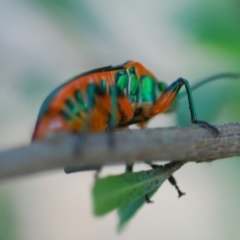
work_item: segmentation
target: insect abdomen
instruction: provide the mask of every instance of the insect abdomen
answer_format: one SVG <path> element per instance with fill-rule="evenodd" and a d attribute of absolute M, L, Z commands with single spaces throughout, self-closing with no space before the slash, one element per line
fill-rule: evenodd
<path fill-rule="evenodd" d="M 112 77 L 112 72 L 107 72 L 95 73 L 77 78 L 59 87 L 48 96 L 41 107 L 37 122 L 32 139 L 39 139 L 45 136 L 48 132 L 65 131 L 70 131 L 74 132 L 83 131 L 89 131 L 93 132 L 100 131 L 104 131 L 108 128 L 111 111 L 111 88 L 114 84 L 114 80 Z M 116 126 L 119 122 L 126 121 L 133 116 L 132 115 L 129 102 L 123 91 L 119 88 L 117 99 L 118 104 L 116 120 L 117 118 Z"/>
<path fill-rule="evenodd" d="M 40 139 L 50 132 L 63 131 L 77 132 L 80 131 L 88 131 L 93 132 L 100 131 L 104 131 L 109 127 L 111 114 L 115 114 L 114 118 L 116 126 L 127 125 L 132 123 L 135 111 L 139 111 L 139 109 L 143 109 L 142 114 L 147 115 L 149 107 L 154 104 L 156 100 L 155 87 L 157 82 L 153 74 L 139 63 L 129 61 L 122 65 L 115 67 L 106 67 L 90 71 L 67 82 L 54 90 L 45 100 L 40 110 L 33 136 L 33 139 Z M 112 96 L 113 88 L 116 88 L 116 97 Z M 113 108 L 117 109 L 115 113 L 111 112 Z M 118 105 L 112 108 L 113 104 Z"/>

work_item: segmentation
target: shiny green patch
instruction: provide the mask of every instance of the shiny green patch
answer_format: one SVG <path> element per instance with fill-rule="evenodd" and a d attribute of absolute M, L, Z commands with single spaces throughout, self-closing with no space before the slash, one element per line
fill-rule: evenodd
<path fill-rule="evenodd" d="M 91 110 L 94 106 L 95 104 L 95 91 L 96 85 L 94 84 L 88 84 L 87 91 L 87 100 L 88 106 Z"/>
<path fill-rule="evenodd" d="M 126 70 L 120 70 L 120 71 L 116 73 L 115 78 L 115 82 L 120 89 L 123 90 L 128 86 L 128 75 Z"/>
<path fill-rule="evenodd" d="M 79 116 L 79 110 L 74 104 L 71 100 L 67 99 L 69 100 L 66 100 L 66 105 L 69 111 L 74 115 Z"/>
<path fill-rule="evenodd" d="M 81 92 L 78 90 L 76 90 L 74 95 L 75 97 L 75 99 L 79 107 L 82 111 L 87 111 L 87 108 L 84 102 Z"/>
<path fill-rule="evenodd" d="M 100 86 L 101 86 L 102 91 L 106 91 L 107 87 L 107 84 L 105 80 L 101 80 Z"/>
<path fill-rule="evenodd" d="M 139 102 L 139 81 L 134 67 L 133 67 L 129 69 L 129 73 L 131 81 L 130 88 L 130 98 L 132 102 Z"/>
<path fill-rule="evenodd" d="M 145 102 L 156 102 L 156 93 L 155 89 L 156 85 L 156 81 L 151 77 L 146 75 L 141 78 L 141 82 L 142 96 L 142 101 Z"/>

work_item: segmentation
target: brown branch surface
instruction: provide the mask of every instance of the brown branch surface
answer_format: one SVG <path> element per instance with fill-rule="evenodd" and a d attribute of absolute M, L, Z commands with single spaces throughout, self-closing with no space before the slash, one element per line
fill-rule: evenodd
<path fill-rule="evenodd" d="M 109 136 L 107 133 L 95 134 L 85 134 L 73 135 L 65 133 L 58 134 L 51 138 L 43 141 L 35 142 L 29 146 L 21 147 L 6 151 L 0 152 L 0 179 L 2 179 L 59 168 L 66 166 L 79 166 L 85 168 L 97 167 L 110 164 L 131 163 L 138 161 L 162 160 L 185 161 L 206 161 L 240 155 L 240 123 L 233 123 L 216 126 L 220 132 L 219 136 L 214 136 L 211 132 L 206 129 L 197 126 L 180 128 L 162 128 L 142 130 L 137 130 L 120 133 L 114 135 L 114 144 L 109 146 Z"/>

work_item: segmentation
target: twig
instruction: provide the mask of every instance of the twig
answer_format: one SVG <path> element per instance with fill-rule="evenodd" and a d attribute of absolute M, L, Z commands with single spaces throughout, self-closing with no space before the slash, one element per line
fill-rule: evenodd
<path fill-rule="evenodd" d="M 58 168 L 62 168 L 66 166 L 79 166 L 83 168 L 96 168 L 100 166 L 109 164 L 130 163 L 138 161 L 163 160 L 184 161 L 206 161 L 234 156 L 240 155 L 240 123 L 232 123 L 218 126 L 220 133 L 217 137 L 213 136 L 208 130 L 197 126 L 180 128 L 164 128 L 141 130 L 137 130 L 116 134 L 114 146 L 110 146 L 107 133 L 83 135 L 73 135 L 65 133 L 59 134 L 51 138 L 31 144 L 31 145 L 1 152 L 0 155 L 0 179 L 4 179 Z"/>

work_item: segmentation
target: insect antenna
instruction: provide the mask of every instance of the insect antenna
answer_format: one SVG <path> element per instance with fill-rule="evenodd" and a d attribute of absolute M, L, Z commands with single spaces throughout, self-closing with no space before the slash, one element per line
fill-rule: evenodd
<path fill-rule="evenodd" d="M 204 85 L 210 82 L 212 82 L 216 80 L 225 79 L 239 79 L 240 77 L 240 72 L 234 73 L 228 72 L 230 73 L 225 72 L 227 73 L 222 73 L 213 75 L 211 76 L 198 81 L 198 82 L 192 85 L 191 87 L 191 91 L 195 90 Z M 181 92 L 178 94 L 178 98 L 182 98 L 186 96 L 186 92 Z"/>

